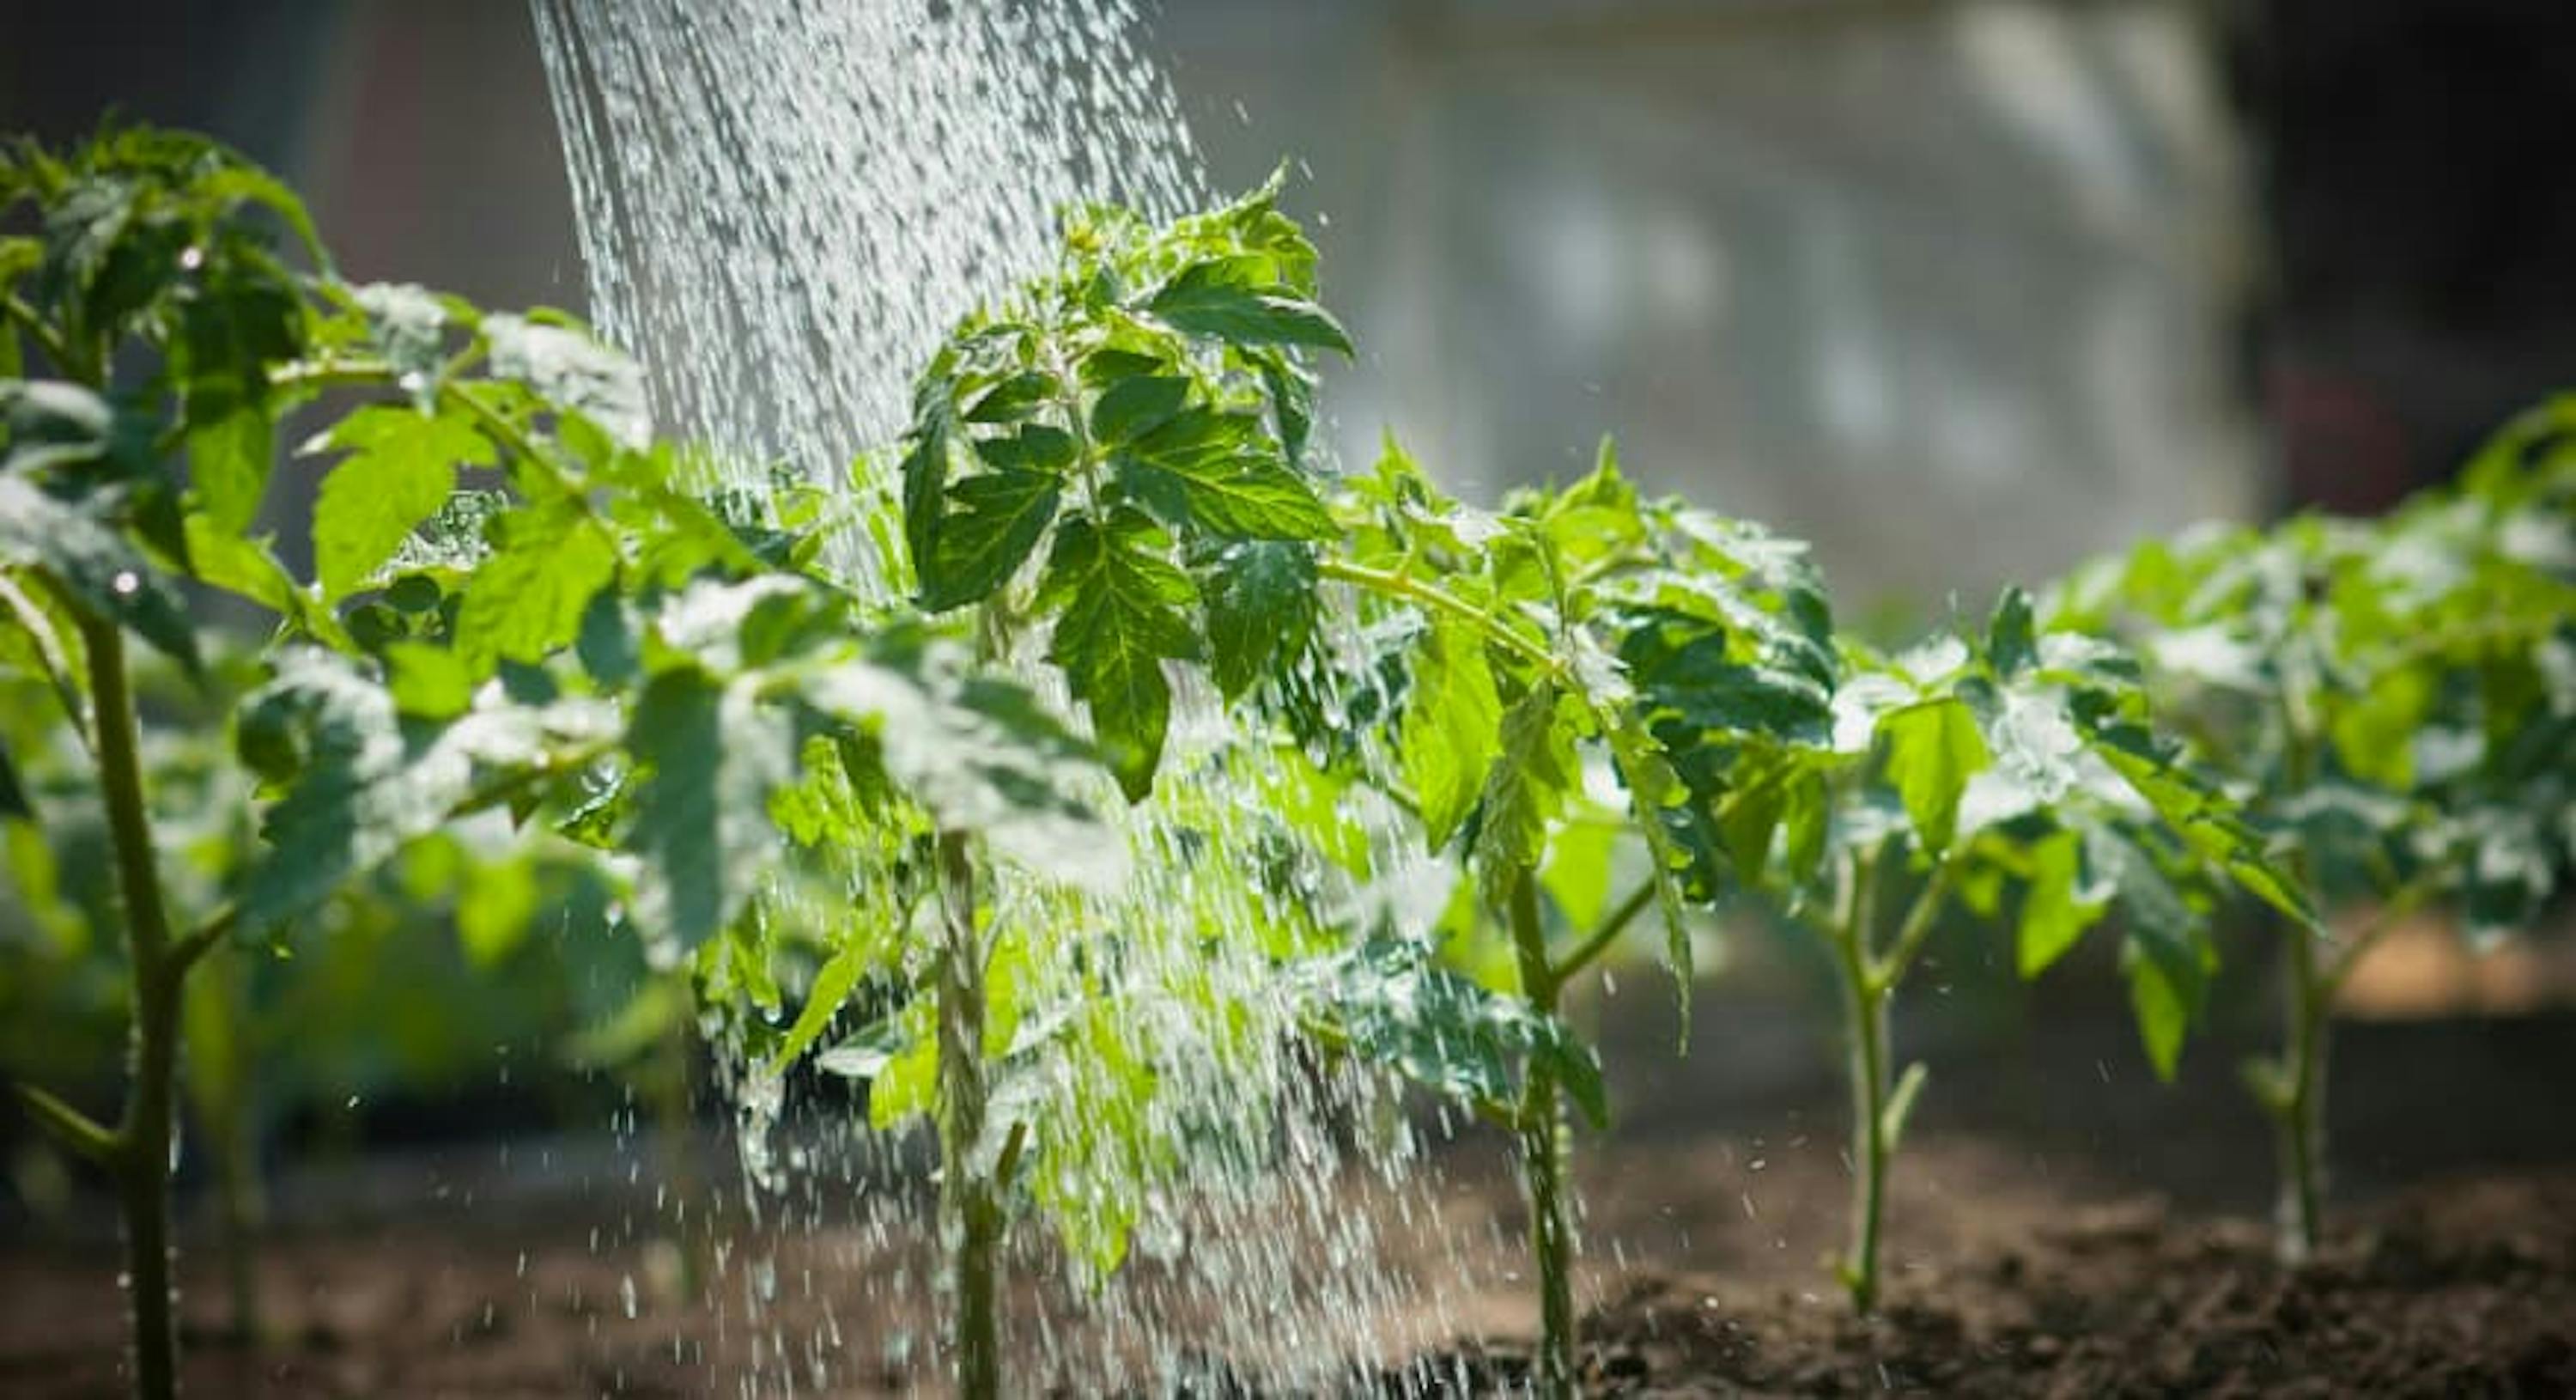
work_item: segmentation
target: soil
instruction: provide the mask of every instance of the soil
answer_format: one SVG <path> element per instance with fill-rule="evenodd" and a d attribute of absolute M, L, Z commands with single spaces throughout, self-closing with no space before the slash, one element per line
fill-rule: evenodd
<path fill-rule="evenodd" d="M 2153 1200 L 2076 1211 L 2053 1223 L 2036 1223 L 2018 1240 L 1915 1266 L 1878 1318 L 1857 1320 L 1837 1300 L 1710 1275 L 1655 1273 L 1635 1278 L 1586 1320 L 1592 1388 L 1606 1394 L 1812 1396 L 1904 1394 L 2077 1397 L 2226 1396 L 2576 1396 L 2576 1173 L 2552 1178 L 2478 1178 L 2436 1183 L 2380 1203 L 2357 1217 L 2307 1268 L 2288 1272 L 2273 1262 L 2268 1233 L 2246 1221 L 2183 1223 Z M 1436 1393 L 1506 1391 L 1529 1373 L 1526 1348 L 1505 1346 L 1456 1351 L 1417 1363 L 1419 1370 L 1455 1378 Z"/>
<path fill-rule="evenodd" d="M 1580 1142 L 1588 1366 L 1595 1391 L 1635 1395 L 2576 1396 L 2576 1123 L 2564 1076 L 2576 1059 L 2576 1015 L 2342 1026 L 2336 1060 L 2337 1229 L 2319 1258 L 2297 1272 L 2276 1265 L 2261 1216 L 2269 1173 L 2262 1125 L 2234 1090 L 2226 1035 L 2194 1050 L 2182 1083 L 2164 1092 L 2145 1081 L 2117 1010 L 1964 1031 L 1934 1013 L 1898 1028 L 1935 1071 L 1892 1191 L 1885 1309 L 1854 1320 L 1818 1262 L 1840 1242 L 1848 1184 L 1825 1027 L 1798 1008 L 1702 1006 L 1691 1060 L 1675 1062 L 1654 1016 L 1609 1017 L 1612 1063 L 1643 1067 L 1613 1081 L 1630 1122 L 1612 1137 Z M 864 1286 L 928 1267 L 918 1239 L 889 1246 L 853 1229 L 735 1228 L 712 1287 L 683 1290 L 675 1251 L 655 1239 L 647 1151 L 605 1154 L 541 1192 L 507 1186 L 488 1146 L 455 1150 L 379 1191 L 397 1210 L 290 1187 L 260 1266 L 272 1337 L 255 1349 L 224 1340 L 218 1271 L 201 1237 L 185 1256 L 189 1393 L 197 1397 L 867 1395 L 937 1389 L 920 1289 Z M 1388 1320 L 1386 1336 L 1456 1339 L 1421 1350 L 1400 1343 L 1359 1390 L 1491 1394 L 1526 1374 L 1530 1303 L 1513 1270 L 1522 1215 L 1496 1144 L 1476 1138 L 1446 1150 L 1436 1217 L 1392 1245 L 1437 1315 Z M 116 1396 L 121 1309 L 103 1240 L 0 1240 L 0 1396 Z M 1255 1393 L 1215 1361 L 1186 1394 Z"/>

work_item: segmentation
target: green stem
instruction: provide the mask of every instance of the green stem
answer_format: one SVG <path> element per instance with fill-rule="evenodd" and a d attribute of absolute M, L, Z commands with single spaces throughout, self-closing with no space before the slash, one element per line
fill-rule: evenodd
<path fill-rule="evenodd" d="M 1865 926 L 1858 932 L 1869 984 L 1881 996 L 1891 995 L 1907 974 L 1934 929 L 1936 917 L 1948 893 L 1954 867 L 1945 858 L 1937 861 L 1923 887 L 1919 890 L 1890 949 L 1884 956 L 1872 957 L 1868 953 L 1870 930 Z"/>
<path fill-rule="evenodd" d="M 1602 922 L 1585 941 L 1548 969 L 1547 978 L 1551 990 L 1560 989 L 1609 948 L 1634 920 L 1653 903 L 1657 890 L 1656 880 L 1650 877 L 1604 917 Z"/>
<path fill-rule="evenodd" d="M 2364 927 L 2352 935 L 2327 961 L 2322 972 L 2323 991 L 2330 1003 L 2379 939 L 2438 892 L 2441 883 L 2437 877 L 2428 875 L 2402 886 L 2383 903 Z"/>
<path fill-rule="evenodd" d="M 693 1119 L 697 1031 L 687 1017 L 673 1017 L 659 1034 L 646 1072 L 645 1092 L 655 1118 L 664 1181 L 670 1184 L 673 1197 L 683 1202 L 707 1199 L 709 1190 L 698 1168 Z M 712 1244 L 706 1215 L 679 1220 L 674 1243 L 679 1269 L 678 1287 L 681 1298 L 693 1302 L 701 1299 L 705 1282 L 711 1276 Z"/>
<path fill-rule="evenodd" d="M 995 1183 L 977 1173 L 974 1153 L 985 1132 L 989 1089 L 984 1076 L 985 950 L 975 924 L 975 872 L 966 834 L 944 831 L 938 838 L 939 883 L 944 936 L 938 987 L 938 1075 L 940 1083 L 941 1197 L 942 1230 L 953 1250 L 954 1351 L 958 1394 L 966 1400 L 993 1400 L 1000 1392 L 1000 1354 L 997 1286 L 1002 1214 Z"/>
<path fill-rule="evenodd" d="M 2276 1208 L 2277 1250 L 2284 1263 L 2300 1266 L 2312 1257 L 2321 1237 L 2325 1182 L 2325 1085 L 2333 988 L 2320 967 L 2314 934 L 2305 928 L 2289 927 L 2285 929 L 2284 1009 L 2288 1031 L 2276 1098 L 2266 1103 L 2274 1121 L 2278 1182 Z"/>
<path fill-rule="evenodd" d="M 115 622 L 98 620 L 76 609 L 81 619 L 95 719 L 98 763 L 125 919 L 133 997 L 128 1096 L 117 1135 L 116 1171 L 125 1226 L 128 1297 L 135 1395 L 142 1400 L 167 1400 L 176 1393 L 177 1361 L 169 1216 L 174 1120 L 174 1081 L 183 967 L 172 957 L 170 926 L 155 865 L 155 847 L 145 802 L 135 711 L 129 688 L 122 635 Z"/>
<path fill-rule="evenodd" d="M 1467 622 L 1489 641 L 1556 675 L 1563 667 L 1544 644 L 1512 627 L 1496 614 L 1428 582 L 1403 573 L 1374 568 L 1326 556 L 1317 562 L 1318 577 L 1345 583 L 1388 597 L 1412 602 Z"/>
<path fill-rule="evenodd" d="M 259 1172 L 254 1053 L 250 1033 L 250 973 L 241 958 L 227 958 L 188 979 L 183 994 L 182 1035 L 189 1049 L 183 1080 L 186 1098 L 213 1149 L 219 1249 L 231 1313 L 228 1339 L 238 1346 L 253 1347 L 265 1339 L 257 1286 L 257 1239 L 265 1212 Z"/>
<path fill-rule="evenodd" d="M 2300 1265 L 2312 1257 L 2321 1235 L 2325 1184 L 2325 1118 L 2324 1091 L 2333 983 L 2320 964 L 2317 936 L 2310 928 L 2284 924 L 2284 1050 L 2271 1091 L 2261 1097 L 2274 1125 L 2276 1164 L 2276 1250 L 2285 1264 Z M 2316 745 L 2305 716 L 2285 693 L 2282 704 L 2285 776 L 2291 791 L 2305 791 L 2311 780 Z M 2308 872 L 2303 850 L 2293 855 L 2294 872 L 2304 885 Z"/>
<path fill-rule="evenodd" d="M 1531 1246 L 1541 1294 L 1541 1338 L 1533 1393 L 1548 1400 L 1567 1400 L 1577 1393 L 1577 1340 L 1571 1281 L 1573 1245 L 1568 1184 L 1569 1130 L 1555 1070 L 1535 1060 L 1529 1065 L 1515 1129 L 1530 1212 Z M 1526 995 L 1539 1013 L 1555 1015 L 1560 984 L 1548 963 L 1534 871 L 1523 869 L 1514 878 L 1509 897 L 1510 924 Z"/>
<path fill-rule="evenodd" d="M 117 1134 L 51 1093 L 35 1085 L 22 1083 L 12 1086 L 29 1113 L 60 1147 L 94 1166 L 113 1170 L 121 1149 Z"/>
<path fill-rule="evenodd" d="M 1840 917 L 1832 938 L 1846 1014 L 1853 1124 L 1852 1143 L 1854 1182 L 1850 1245 L 1837 1270 L 1857 1312 L 1870 1313 L 1877 1304 L 1884 1191 L 1889 1152 L 1886 1108 L 1890 1092 L 1887 1007 L 1892 987 L 1873 966 L 1869 943 L 1876 864 L 1874 857 L 1855 857 L 1847 868 Z"/>
<path fill-rule="evenodd" d="M 44 318 L 22 300 L 11 294 L 0 293 L 0 312 L 29 333 L 59 374 L 75 373 L 75 366 L 67 344 Z"/>
<path fill-rule="evenodd" d="M 168 960 L 174 972 L 183 974 L 208 952 L 230 936 L 238 922 L 238 909 L 227 903 L 204 922 L 176 941 L 169 950 Z"/>

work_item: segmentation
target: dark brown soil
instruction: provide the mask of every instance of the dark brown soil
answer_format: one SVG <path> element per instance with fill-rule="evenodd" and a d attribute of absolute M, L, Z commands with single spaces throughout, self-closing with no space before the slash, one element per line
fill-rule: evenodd
<path fill-rule="evenodd" d="M 2282 1396 L 2562 1397 L 2576 1394 L 2576 1175 L 2433 1183 L 2367 1210 L 2307 1268 L 2289 1272 L 2272 1261 L 2267 1233 L 2247 1222 L 2182 1223 L 2152 1202 L 2075 1211 L 2056 1223 L 2035 1225 L 2016 1245 L 1985 1248 L 1911 1272 L 1878 1319 L 1856 1320 L 1833 1298 L 1690 1273 L 1637 1276 L 1588 1320 L 1592 1386 L 1605 1394 L 1809 1396 L 1907 1394 L 2075 1397 Z M 1486 1346 L 1417 1363 L 1451 1379 L 1435 1393 L 1503 1391 L 1528 1373 L 1524 1349 Z"/>
<path fill-rule="evenodd" d="M 1932 1087 L 1891 1189 L 1884 1316 L 1854 1321 L 1819 1263 L 1842 1238 L 1847 1188 L 1831 1069 L 1817 1022 L 1749 1005 L 1704 1011 L 1693 1054 L 1734 1058 L 1676 1069 L 1654 1026 L 1612 1031 L 1612 1064 L 1647 1067 L 1619 1081 L 1623 1130 L 1578 1145 L 1593 1388 L 1649 1395 L 2576 1396 L 2576 1118 L 2563 1087 L 2576 1055 L 2576 1016 L 2344 1027 L 2336 1061 L 2338 1229 L 2319 1261 L 2295 1274 L 2275 1265 L 2258 1212 L 2269 1176 L 2261 1125 L 2229 1080 L 2229 1045 L 2196 1050 L 2175 1090 L 2143 1083 L 2119 1017 L 2069 1017 L 1966 1043 L 1927 1019 L 1898 1034 L 1934 1063 Z M 282 1188 L 288 1216 L 261 1260 L 274 1337 L 256 1350 L 221 1342 L 219 1272 L 202 1237 L 185 1254 L 189 1394 L 199 1397 L 487 1397 L 773 1395 L 828 1396 L 938 1391 L 920 1241 L 883 1245 L 856 1229 L 737 1228 L 708 1289 L 688 1294 L 655 1232 L 649 1172 L 631 1187 L 627 1157 L 597 1162 L 533 1195 L 457 1164 L 492 1159 L 463 1148 L 367 1207 Z M 1407 1373 L 1417 1393 L 1491 1393 L 1524 1372 L 1532 1313 L 1517 1246 L 1523 1216 L 1495 1142 L 1477 1138 L 1448 1150 L 1434 1213 L 1388 1239 L 1387 1267 L 1412 1279 L 1427 1311 L 1379 1320 L 1382 1356 L 1457 1337 Z M 113 1244 L 93 1238 L 0 1242 L 0 1395 L 38 1400 L 120 1394 Z M 1352 1209 L 1384 1208 L 1385 1197 L 1354 1189 Z M 1758 1054 L 1804 1070 L 1753 1073 Z M 1050 1304 L 1058 1328 L 1096 1325 Z M 1241 1393 L 1215 1378 L 1187 1394 Z"/>

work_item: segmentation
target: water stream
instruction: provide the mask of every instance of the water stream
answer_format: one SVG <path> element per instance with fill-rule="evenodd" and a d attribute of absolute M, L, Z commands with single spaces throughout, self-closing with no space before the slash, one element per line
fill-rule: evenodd
<path fill-rule="evenodd" d="M 710 448 L 722 471 L 754 476 L 782 467 L 861 504 L 891 500 L 889 445 L 909 418 L 910 379 L 961 313 L 1053 262 L 1059 206 L 1110 199 L 1162 220 L 1207 202 L 1208 185 L 1168 83 L 1146 53 L 1132 0 L 732 0 L 532 0 L 569 164 L 597 325 L 645 363 L 660 429 Z M 1367 1081 L 1302 1065 L 1266 953 L 1240 931 L 1267 923 L 1246 880 L 1208 877 L 1259 859 L 1263 801 L 1222 757 L 1229 731 L 1208 696 L 1183 693 L 1161 789 L 1126 820 L 1134 879 L 1106 898 L 1006 885 L 995 898 L 1047 989 L 1117 1006 L 1110 1037 L 1047 1067 L 1023 1113 L 1043 1131 L 1075 1132 L 1104 1112 L 1139 1114 L 1148 1161 L 1066 1147 L 1041 1191 L 1059 1213 L 1136 1221 L 1134 1262 L 1094 1293 L 1080 1261 L 1032 1225 L 1015 1234 L 1012 1266 L 1054 1300 L 1019 1325 L 1011 1349 L 1077 1389 L 1172 1388 L 1198 1355 L 1213 1354 L 1275 1379 L 1321 1375 L 1359 1345 L 1429 1341 L 1387 1334 L 1391 1318 L 1446 1332 L 1433 1301 L 1378 1268 L 1380 1212 L 1353 1208 L 1354 1177 L 1375 1183 L 1378 1204 L 1432 1227 L 1411 1135 Z M 750 1202 L 794 1228 L 851 1230 L 869 1244 L 831 1286 L 880 1297 L 885 1313 L 916 1313 L 929 1281 L 889 1262 L 922 1231 L 919 1147 L 836 1123 L 770 1150 L 780 1086 L 738 1065 L 727 1077 L 742 1107 Z M 744 1394 L 788 1393 L 877 1365 L 883 1338 L 778 1338 L 739 1386 Z M 734 1260 L 745 1279 L 718 1293 L 755 1334 L 762 1326 L 761 1260 Z M 855 547 L 833 563 L 857 589 L 884 600 L 892 588 L 873 554 Z M 1150 1092 L 1104 1087 L 1102 1057 L 1150 1064 Z M 1123 956 L 1114 973 L 1078 949 L 1111 931 Z M 1439 887 L 1402 866 L 1381 876 L 1380 891 Z M 1381 1132 L 1335 1131 L 1332 1119 L 1392 1124 Z"/>

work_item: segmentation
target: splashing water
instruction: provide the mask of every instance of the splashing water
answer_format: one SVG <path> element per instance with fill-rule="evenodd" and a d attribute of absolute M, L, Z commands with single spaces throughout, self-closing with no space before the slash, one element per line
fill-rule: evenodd
<path fill-rule="evenodd" d="M 1162 221 L 1208 202 L 1205 180 L 1168 84 L 1138 48 L 1132 0 L 888 0 L 823 6 L 794 0 L 531 0 L 566 148 L 599 329 L 643 361 L 662 430 L 713 448 L 722 484 L 750 484 L 779 463 L 816 485 L 882 502 L 889 484 L 845 471 L 857 448 L 891 442 L 909 419 L 909 382 L 961 314 L 1055 261 L 1058 207 L 1108 199 Z M 1288 1055 L 1296 1027 L 1256 930 L 1286 923 L 1241 874 L 1263 858 L 1262 801 L 1212 699 L 1182 688 L 1163 784 L 1127 821 L 1134 881 L 1111 898 L 1006 885 L 996 893 L 997 925 L 1027 964 L 1027 1001 L 1094 1013 L 1064 1040 L 1079 1046 L 1027 1080 L 1015 1116 L 1056 1139 L 1032 1188 L 1072 1233 L 1132 1221 L 1133 1262 L 1096 1296 L 1077 1284 L 1048 1287 L 1039 1318 L 1019 1324 L 1013 1350 L 1077 1389 L 1181 1385 L 1194 1354 L 1212 1353 L 1280 1380 L 1322 1375 L 1370 1340 L 1418 1346 L 1431 1336 L 1386 1334 L 1398 1314 L 1445 1334 L 1445 1318 L 1378 1267 L 1378 1223 L 1350 1203 L 1346 1138 L 1330 1119 L 1397 1124 L 1355 1146 L 1420 1231 L 1439 1228 L 1423 1183 L 1404 1184 L 1416 1150 L 1382 1091 L 1358 1075 L 1318 1075 Z M 853 1260 L 844 1286 L 873 1295 L 887 1315 L 921 1316 L 917 1270 L 892 1244 L 918 1238 L 918 1144 L 832 1127 L 781 1153 L 769 1142 L 781 1085 L 738 1062 L 724 1075 L 742 1113 L 745 1170 L 797 1229 L 851 1221 L 876 1258 Z M 836 1322 L 822 1335 L 761 1346 L 744 1393 L 797 1389 L 870 1369 L 894 1341 L 843 1336 Z M 1446 883 L 1392 855 L 1376 890 L 1311 888 L 1310 900 L 1381 899 Z M 744 1262 L 737 1300 L 750 1331 L 765 1334 L 776 1266 L 768 1256 Z M 1080 1276 L 1082 1256 L 1020 1232 L 1014 1268 L 1025 1275 Z M 894 587 L 875 556 L 852 548 L 832 561 L 862 593 L 889 601 Z M 1112 1112 L 1139 1118 L 1126 1155 L 1080 1136 Z M 1389 813 L 1374 832 L 1384 852 L 1410 851 Z"/>
<path fill-rule="evenodd" d="M 645 363 L 662 426 L 753 464 L 784 461 L 808 473 L 837 475 L 857 445 L 891 442 L 908 419 L 910 381 L 963 312 L 1050 265 L 1057 243 L 1056 210 L 1070 203 L 1112 200 L 1164 221 L 1205 202 L 1205 179 L 1168 84 L 1135 50 L 1129 0 L 890 0 L 824 5 L 777 0 L 707 5 L 691 0 L 531 0 L 569 162 L 597 328 Z"/>

